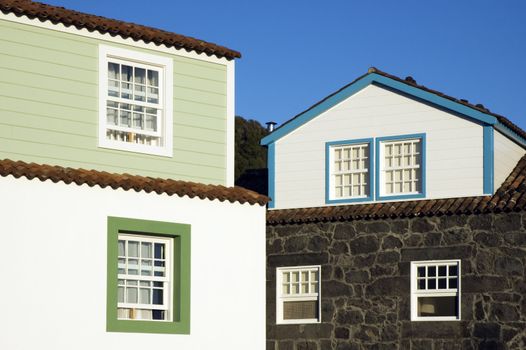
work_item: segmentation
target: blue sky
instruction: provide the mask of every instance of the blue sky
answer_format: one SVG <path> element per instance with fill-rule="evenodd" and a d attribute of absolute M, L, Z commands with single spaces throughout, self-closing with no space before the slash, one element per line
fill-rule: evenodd
<path fill-rule="evenodd" d="M 286 0 L 276 1 L 199 1 L 151 0 L 147 2 L 124 0 L 101 1 L 97 0 L 40 0 L 52 4 L 99 15 L 156 27 L 220 44 L 241 52 L 244 56 L 236 63 L 236 114 L 263 122 L 271 120 L 282 123 L 367 71 L 368 67 L 375 66 L 392 74 L 404 77 L 410 74 L 421 84 L 473 103 L 481 103 L 495 112 L 506 116 L 526 130 L 526 0 L 452 0 L 430 1 L 415 0 L 309 1 Z"/>

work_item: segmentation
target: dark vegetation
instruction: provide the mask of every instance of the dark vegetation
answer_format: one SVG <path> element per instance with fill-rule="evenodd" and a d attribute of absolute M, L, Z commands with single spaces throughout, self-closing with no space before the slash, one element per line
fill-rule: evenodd
<path fill-rule="evenodd" d="M 260 145 L 260 140 L 269 133 L 257 120 L 248 120 L 236 115 L 235 122 L 235 184 L 263 194 L 267 194 L 267 152 L 266 148 Z"/>

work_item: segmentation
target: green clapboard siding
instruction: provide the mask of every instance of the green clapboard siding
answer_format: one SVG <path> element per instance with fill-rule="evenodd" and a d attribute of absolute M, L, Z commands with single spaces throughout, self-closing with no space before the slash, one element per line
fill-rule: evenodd
<path fill-rule="evenodd" d="M 0 19 L 0 159 L 4 158 L 71 167 L 166 178 L 172 178 L 216 184 L 224 184 L 226 180 L 226 66 L 158 52 L 6 21 Z M 174 63 L 173 91 L 174 147 L 172 158 L 98 148 L 98 44 L 124 48 L 172 58 Z"/>

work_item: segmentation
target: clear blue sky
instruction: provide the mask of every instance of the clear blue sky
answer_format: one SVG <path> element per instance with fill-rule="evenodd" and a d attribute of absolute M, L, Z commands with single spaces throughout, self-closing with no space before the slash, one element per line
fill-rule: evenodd
<path fill-rule="evenodd" d="M 241 52 L 244 56 L 236 63 L 236 114 L 263 122 L 271 120 L 281 123 L 366 72 L 368 66 L 375 66 L 392 74 L 404 77 L 410 74 L 421 84 L 459 98 L 464 98 L 474 103 L 482 103 L 493 111 L 506 116 L 526 130 L 526 0 L 452 0 L 430 1 L 415 0 L 307 1 L 288 0 L 272 1 L 200 1 L 152 0 L 148 1 L 116 0 L 109 1 L 89 0 L 40 0 L 48 3 L 99 15 L 156 27 L 223 45 Z"/>

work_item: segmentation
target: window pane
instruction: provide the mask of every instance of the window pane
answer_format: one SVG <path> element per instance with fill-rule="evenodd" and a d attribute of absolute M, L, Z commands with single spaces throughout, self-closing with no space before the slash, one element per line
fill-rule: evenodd
<path fill-rule="evenodd" d="M 449 289 L 454 289 L 458 288 L 457 279 L 458 278 L 450 278 L 449 281 Z"/>
<path fill-rule="evenodd" d="M 156 71 L 148 70 L 148 84 L 149 86 L 158 87 L 159 85 L 159 73 Z"/>
<path fill-rule="evenodd" d="M 426 280 L 425 279 L 422 279 L 418 280 L 418 289 L 422 290 L 426 289 L 425 284 Z"/>
<path fill-rule="evenodd" d="M 457 265 L 452 265 L 450 266 L 449 267 L 449 276 L 457 276 L 458 274 L 458 270 Z"/>
<path fill-rule="evenodd" d="M 118 287 L 118 301 L 119 303 L 123 303 L 124 301 L 124 287 Z"/>
<path fill-rule="evenodd" d="M 441 276 L 446 276 L 447 270 L 447 266 L 443 265 L 442 265 L 438 267 L 438 275 Z"/>
<path fill-rule="evenodd" d="M 139 257 L 139 242 L 135 241 L 129 241 L 128 244 L 128 256 L 131 257 Z"/>
<path fill-rule="evenodd" d="M 436 280 L 434 279 L 429 279 L 428 282 L 428 289 L 436 289 Z"/>
<path fill-rule="evenodd" d="M 133 288 L 127 288 L 127 303 L 137 303 L 138 298 L 137 297 L 137 288 L 131 287 Z"/>
<path fill-rule="evenodd" d="M 288 284 L 283 284 L 282 287 L 282 293 L 284 294 L 288 294 L 290 293 L 290 289 Z"/>
<path fill-rule="evenodd" d="M 157 88 L 148 88 L 148 95 L 147 102 L 152 103 L 159 103 L 159 98 L 158 93 L 159 95 L 159 89 Z"/>
<path fill-rule="evenodd" d="M 162 320 L 166 319 L 166 312 L 163 310 L 152 310 L 152 319 L 157 320 Z"/>
<path fill-rule="evenodd" d="M 163 303 L 163 290 L 161 289 L 153 289 L 153 304 L 158 305 L 162 305 Z"/>
<path fill-rule="evenodd" d="M 141 263 L 141 275 L 146 276 L 151 276 L 152 274 L 152 261 L 150 260 L 142 260 Z"/>
<path fill-rule="evenodd" d="M 417 310 L 418 316 L 426 317 L 439 316 L 458 316 L 457 296 L 450 296 L 448 297 L 418 297 L 418 306 Z"/>
<path fill-rule="evenodd" d="M 421 266 L 417 268 L 418 277 L 425 277 L 425 266 Z"/>
<path fill-rule="evenodd" d="M 141 242 L 141 257 L 144 258 L 151 258 L 152 256 L 152 243 Z"/>
<path fill-rule="evenodd" d="M 142 68 L 135 68 L 135 83 L 144 84 L 146 84 L 146 70 Z"/>
<path fill-rule="evenodd" d="M 140 291 L 140 303 L 143 304 L 150 304 L 150 289 L 145 288 L 141 288 Z"/>
<path fill-rule="evenodd" d="M 434 266 L 428 266 L 428 276 L 434 277 L 435 275 L 436 277 L 436 267 Z"/>
<path fill-rule="evenodd" d="M 121 240 L 119 240 L 118 243 L 118 255 L 121 256 L 125 256 L 125 241 Z"/>
<path fill-rule="evenodd" d="M 119 64 L 108 62 L 108 78 L 118 80 L 120 79 L 119 66 Z"/>
<path fill-rule="evenodd" d="M 157 259 L 165 259 L 165 244 L 159 243 L 155 243 L 155 248 L 154 257 Z"/>
<path fill-rule="evenodd" d="M 318 319 L 318 301 L 295 301 L 293 302 L 283 302 L 283 319 L 287 320 L 290 319 Z"/>
<path fill-rule="evenodd" d="M 438 280 L 438 289 L 446 289 L 447 287 L 447 279 L 445 278 L 441 278 L 439 279 Z"/>
<path fill-rule="evenodd" d="M 291 273 L 291 281 L 294 282 L 298 282 L 299 280 L 299 272 L 295 271 Z"/>
<path fill-rule="evenodd" d="M 126 65 L 122 65 L 121 67 L 122 79 L 120 80 L 130 82 L 133 80 L 133 67 Z"/>

